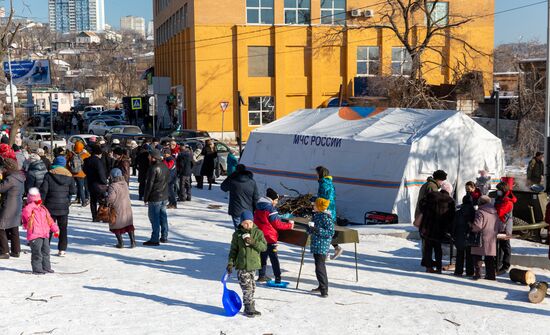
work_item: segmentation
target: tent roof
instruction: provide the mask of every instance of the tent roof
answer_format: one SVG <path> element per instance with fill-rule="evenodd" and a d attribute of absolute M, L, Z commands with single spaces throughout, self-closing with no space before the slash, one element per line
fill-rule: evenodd
<path fill-rule="evenodd" d="M 339 108 L 311 109 L 300 110 L 256 130 L 257 133 L 266 133 L 331 137 L 360 141 L 364 141 L 394 144 L 411 144 L 425 136 L 433 129 L 447 120 L 455 116 L 464 117 L 460 112 L 448 110 L 432 110 L 364 107 L 343 107 Z M 491 138 L 491 133 L 480 127 L 481 134 Z"/>

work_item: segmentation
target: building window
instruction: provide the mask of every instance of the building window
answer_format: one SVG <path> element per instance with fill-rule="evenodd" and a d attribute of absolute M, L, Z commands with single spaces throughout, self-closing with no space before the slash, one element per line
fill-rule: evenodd
<path fill-rule="evenodd" d="M 449 2 L 428 2 L 426 8 L 427 16 L 430 15 L 432 26 L 440 27 L 444 27 L 448 25 L 449 7 Z"/>
<path fill-rule="evenodd" d="M 273 24 L 274 20 L 273 9 L 273 0 L 246 0 L 247 18 L 247 24 Z"/>
<path fill-rule="evenodd" d="M 357 76 L 374 76 L 379 75 L 380 64 L 380 60 L 379 47 L 375 46 L 367 46 L 363 47 L 357 47 Z"/>
<path fill-rule="evenodd" d="M 321 24 L 338 25 L 344 25 L 346 18 L 346 0 L 321 0 Z"/>
<path fill-rule="evenodd" d="M 249 126 L 259 126 L 267 124 L 274 121 L 275 117 L 275 113 L 274 98 L 270 96 L 259 96 L 255 97 L 249 97 L 248 102 L 248 108 Z"/>
<path fill-rule="evenodd" d="M 405 76 L 409 76 L 412 71 L 412 59 L 410 55 L 407 50 L 403 47 L 392 47 L 392 75 Z"/>
<path fill-rule="evenodd" d="M 284 0 L 285 12 L 285 24 L 310 24 L 310 0 Z"/>
<path fill-rule="evenodd" d="M 248 71 L 249 77 L 274 77 L 274 51 L 273 47 L 267 46 L 248 46 Z"/>

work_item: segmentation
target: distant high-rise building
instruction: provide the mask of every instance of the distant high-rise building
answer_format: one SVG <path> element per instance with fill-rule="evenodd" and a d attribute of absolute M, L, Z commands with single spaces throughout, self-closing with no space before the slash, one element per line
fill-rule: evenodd
<path fill-rule="evenodd" d="M 146 33 L 145 26 L 145 19 L 142 17 L 129 16 L 125 16 L 120 19 L 120 26 L 122 31 L 133 31 L 139 33 L 140 35 L 145 37 Z"/>
<path fill-rule="evenodd" d="M 0 7 L 0 18 L 4 18 L 6 16 L 6 12 L 5 7 Z"/>
<path fill-rule="evenodd" d="M 154 35 L 154 22 L 155 21 L 151 20 L 148 22 L 147 33 L 147 38 L 149 39 L 153 39 Z"/>
<path fill-rule="evenodd" d="M 81 31 L 103 31 L 105 26 L 104 0 L 49 0 L 49 21 L 51 29 L 63 33 Z"/>

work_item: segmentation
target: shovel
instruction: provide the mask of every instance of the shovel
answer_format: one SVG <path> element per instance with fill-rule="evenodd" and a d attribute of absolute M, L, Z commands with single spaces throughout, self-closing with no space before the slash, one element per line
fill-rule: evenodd
<path fill-rule="evenodd" d="M 229 279 L 229 275 L 226 271 L 223 276 L 221 281 L 224 287 L 222 301 L 226 316 L 232 317 L 239 313 L 242 307 L 242 303 L 241 299 L 237 293 L 237 292 L 228 289 L 226 284 L 228 277 Z"/>

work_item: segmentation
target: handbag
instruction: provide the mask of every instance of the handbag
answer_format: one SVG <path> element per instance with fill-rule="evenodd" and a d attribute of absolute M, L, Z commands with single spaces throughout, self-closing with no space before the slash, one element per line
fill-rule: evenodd
<path fill-rule="evenodd" d="M 466 233 L 465 243 L 467 247 L 474 247 L 481 248 L 483 245 L 483 234 L 480 232 L 474 232 L 470 231 Z"/>
<path fill-rule="evenodd" d="M 110 223 L 110 207 L 102 204 L 100 204 L 98 208 L 97 217 L 98 221 L 103 222 Z"/>

